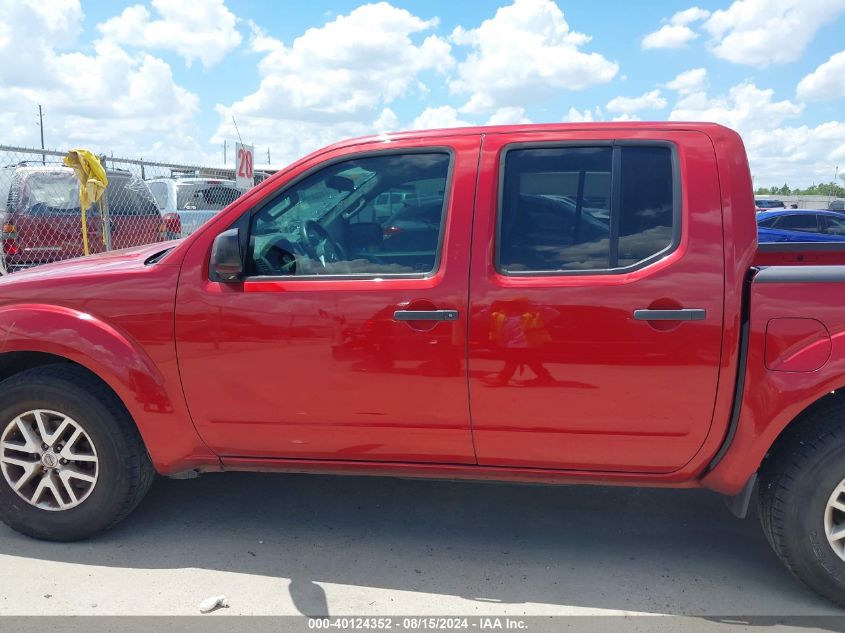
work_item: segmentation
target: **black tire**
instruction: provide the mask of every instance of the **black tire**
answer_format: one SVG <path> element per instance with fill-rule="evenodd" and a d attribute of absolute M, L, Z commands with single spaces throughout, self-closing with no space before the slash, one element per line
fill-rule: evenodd
<path fill-rule="evenodd" d="M 824 519 L 827 505 L 832 493 L 845 477 L 845 403 L 831 403 L 814 408 L 780 439 L 761 467 L 759 493 L 759 511 L 762 527 L 773 549 L 792 573 L 809 588 L 839 605 L 845 607 L 845 560 L 839 557 L 827 540 Z"/>
<path fill-rule="evenodd" d="M 16 531 L 35 538 L 53 541 L 74 541 L 88 538 L 112 527 L 124 518 L 140 503 L 153 481 L 155 472 L 137 428 L 122 404 L 108 387 L 81 368 L 73 365 L 50 365 L 27 370 L 0 383 L 0 434 L 16 416 L 33 409 L 49 409 L 68 415 L 85 430 L 95 447 L 98 460 L 98 478 L 88 497 L 77 506 L 63 511 L 52 511 L 35 507 L 20 497 L 11 487 L 4 476 L 0 473 L 0 520 Z"/>

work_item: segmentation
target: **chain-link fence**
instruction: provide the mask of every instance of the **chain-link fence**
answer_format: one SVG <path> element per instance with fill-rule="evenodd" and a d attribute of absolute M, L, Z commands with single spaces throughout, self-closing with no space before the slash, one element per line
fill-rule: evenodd
<path fill-rule="evenodd" d="M 212 168 L 100 156 L 109 181 L 102 200 L 83 213 L 80 207 L 79 184 L 73 170 L 62 164 L 63 152 L 6 146 L 0 146 L 0 222 L 2 226 L 2 255 L 0 259 L 0 274 L 79 256 L 185 237 L 243 193 L 235 187 L 234 169 Z M 256 183 L 267 175 L 256 174 Z"/>

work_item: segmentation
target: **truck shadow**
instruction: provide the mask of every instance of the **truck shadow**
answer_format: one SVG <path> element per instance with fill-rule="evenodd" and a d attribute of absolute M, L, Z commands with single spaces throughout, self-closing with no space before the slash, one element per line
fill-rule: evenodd
<path fill-rule="evenodd" d="M 606 609 L 715 618 L 736 615 L 807 615 L 840 613 L 795 581 L 770 551 L 756 520 L 734 520 L 717 495 L 704 491 L 591 487 L 554 487 L 330 476 L 231 473 L 207 475 L 195 481 L 159 480 L 142 505 L 119 528 L 88 542 L 67 545 L 33 541 L 0 526 L 0 554 L 93 566 L 144 569 L 198 568 L 290 579 L 289 600 L 304 615 L 350 615 L 327 599 L 322 583 L 370 587 L 471 600 L 472 612 L 485 614 L 485 603 L 515 605 L 514 614 Z M 446 610 L 427 603 L 427 615 L 455 611 L 454 601 Z M 397 596 L 397 613 L 410 613 Z"/>

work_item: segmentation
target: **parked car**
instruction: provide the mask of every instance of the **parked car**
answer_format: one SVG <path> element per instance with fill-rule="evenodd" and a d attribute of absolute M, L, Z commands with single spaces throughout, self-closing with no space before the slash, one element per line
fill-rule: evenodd
<path fill-rule="evenodd" d="M 785 205 L 783 201 L 766 199 L 755 199 L 755 210 L 758 212 L 774 209 L 785 208 Z"/>
<path fill-rule="evenodd" d="M 774 549 L 794 574 L 815 591 L 845 606 L 845 310 L 845 265 L 837 248 L 828 255 L 837 265 L 796 265 L 802 246 L 758 249 L 752 185 L 740 136 L 716 124 L 628 122 L 414 131 L 341 143 L 315 153 L 276 174 L 211 219 L 205 229 L 177 242 L 76 259 L 0 279 L 0 518 L 15 530 L 37 538 L 66 541 L 89 537 L 115 525 L 139 504 L 155 475 L 178 476 L 233 470 L 359 474 L 570 484 L 580 483 L 703 488 L 724 494 L 733 513 L 743 517 L 756 497 L 763 527 Z M 379 196 L 392 190 L 442 196 L 437 236 L 396 245 L 370 213 Z M 593 206 L 608 200 L 609 221 L 578 222 L 589 193 Z M 562 217 L 561 199 L 575 200 L 575 215 Z"/>
<path fill-rule="evenodd" d="M 166 220 L 168 230 L 167 235 L 168 239 L 176 239 L 189 235 L 212 217 L 239 197 L 243 192 L 237 189 L 233 180 L 211 179 L 196 177 L 184 177 L 180 178 L 165 178 L 148 180 L 147 183 L 158 205 Z"/>
<path fill-rule="evenodd" d="M 757 213 L 758 239 L 760 243 L 773 242 L 845 242 L 845 213 L 820 210 L 783 210 Z"/>
<path fill-rule="evenodd" d="M 833 211 L 838 211 L 842 212 L 845 211 L 845 200 L 832 200 L 828 205 L 828 210 Z"/>
<path fill-rule="evenodd" d="M 8 272 L 42 264 L 82 256 L 84 251 L 78 181 L 72 169 L 57 165 L 20 165 L 0 169 L 0 221 L 2 225 L 3 259 Z M 109 208 L 112 248 L 117 249 L 153 243 L 163 240 L 162 219 L 149 190 L 142 180 L 125 171 L 111 170 L 106 173 L 109 181 L 105 195 Z M 89 253 L 104 251 L 103 227 L 98 205 L 94 205 L 86 214 Z"/>

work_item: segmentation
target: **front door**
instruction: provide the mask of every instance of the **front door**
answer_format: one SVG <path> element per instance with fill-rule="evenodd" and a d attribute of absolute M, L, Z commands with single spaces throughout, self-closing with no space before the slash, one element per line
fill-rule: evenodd
<path fill-rule="evenodd" d="M 303 164 L 274 191 L 248 210 L 249 220 L 238 225 L 249 231 L 247 262 L 249 276 L 241 283 L 210 282 L 206 268 L 212 235 L 202 235 L 186 258 L 177 296 L 176 333 L 180 371 L 193 420 L 207 445 L 223 456 L 380 461 L 474 463 L 466 379 L 466 317 L 472 206 L 480 137 L 455 137 L 447 142 L 402 141 L 361 146 Z"/>
<path fill-rule="evenodd" d="M 654 132 L 641 132 L 642 140 L 617 141 L 612 131 L 596 131 L 589 141 L 582 132 L 495 134 L 485 136 L 478 189 L 472 266 L 469 377 L 474 434 L 479 464 L 562 469 L 652 472 L 670 472 L 686 464 L 700 448 L 711 426 L 721 351 L 724 270 L 720 197 L 713 145 L 703 133 L 667 131 L 659 142 L 653 140 Z"/>

